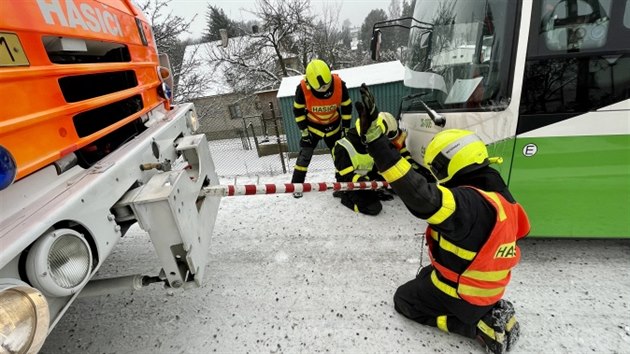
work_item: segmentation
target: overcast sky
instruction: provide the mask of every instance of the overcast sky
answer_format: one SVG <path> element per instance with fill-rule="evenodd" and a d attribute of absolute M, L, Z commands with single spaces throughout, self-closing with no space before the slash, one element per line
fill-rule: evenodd
<path fill-rule="evenodd" d="M 174 14 L 188 19 L 197 14 L 196 20 L 191 27 L 192 37 L 200 37 L 205 26 L 205 15 L 208 4 L 212 4 L 223 9 L 227 16 L 233 20 L 250 20 L 254 17 L 245 10 L 255 10 L 256 0 L 172 0 L 171 4 L 171 8 Z M 345 19 L 349 19 L 353 26 L 360 26 L 363 22 L 365 18 L 371 10 L 381 8 L 387 13 L 391 0 L 311 0 L 312 8 L 314 14 L 320 14 L 325 4 L 340 7 L 340 12 L 339 19 L 340 25 Z"/>

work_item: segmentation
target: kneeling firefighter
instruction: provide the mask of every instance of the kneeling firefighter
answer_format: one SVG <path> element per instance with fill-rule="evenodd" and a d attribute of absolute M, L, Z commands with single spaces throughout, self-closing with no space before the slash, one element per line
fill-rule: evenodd
<path fill-rule="evenodd" d="M 428 222 L 426 233 L 431 264 L 421 269 L 415 278 L 399 287 L 394 296 L 395 310 L 405 316 L 420 323 L 479 340 L 492 353 L 502 353 L 513 348 L 519 335 L 520 327 L 516 319 L 513 305 L 502 298 L 511 277 L 511 270 L 519 261 L 521 256 L 517 241 L 527 235 L 531 226 L 524 210 L 514 199 L 500 175 L 490 164 L 502 162 L 501 158 L 491 158 L 483 141 L 470 131 L 454 129 L 445 130 L 436 134 L 425 150 L 424 162 L 438 183 L 430 183 L 420 174 L 414 171 L 411 165 L 385 135 L 373 97 L 364 83 L 361 88 L 362 101 L 355 104 L 361 120 L 361 137 L 381 174 L 399 196 L 412 214 Z"/>

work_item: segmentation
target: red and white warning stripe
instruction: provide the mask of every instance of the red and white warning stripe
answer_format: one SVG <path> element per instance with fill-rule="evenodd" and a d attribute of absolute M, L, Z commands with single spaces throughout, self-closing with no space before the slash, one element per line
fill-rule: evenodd
<path fill-rule="evenodd" d="M 309 183 L 297 183 L 250 185 L 218 185 L 206 187 L 202 190 L 202 194 L 210 196 L 235 196 L 246 195 L 269 194 L 291 193 L 298 192 L 304 192 L 338 191 L 363 190 L 385 188 L 389 186 L 387 182 L 381 181 L 372 181 L 368 182 L 331 182 Z"/>

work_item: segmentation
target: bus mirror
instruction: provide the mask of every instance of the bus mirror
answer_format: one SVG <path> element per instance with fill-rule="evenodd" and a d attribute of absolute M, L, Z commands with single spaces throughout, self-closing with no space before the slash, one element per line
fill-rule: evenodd
<path fill-rule="evenodd" d="M 377 62 L 380 58 L 380 54 L 381 38 L 382 33 L 379 29 L 375 29 L 372 36 L 370 45 L 371 53 L 371 59 Z"/>

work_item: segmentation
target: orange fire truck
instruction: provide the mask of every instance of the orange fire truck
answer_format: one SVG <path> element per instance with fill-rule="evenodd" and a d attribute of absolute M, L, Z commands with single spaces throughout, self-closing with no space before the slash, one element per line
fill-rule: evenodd
<path fill-rule="evenodd" d="M 155 282 L 174 288 L 201 285 L 210 237 L 221 198 L 200 193 L 205 186 L 219 184 L 205 136 L 194 133 L 199 125 L 193 104 L 172 104 L 172 84 L 167 56 L 158 53 L 150 24 L 129 0 L 22 0 L 0 2 L 0 96 L 3 100 L 0 114 L 0 347 L 9 352 L 36 352 L 73 300 L 83 292 L 106 292 L 118 288 L 136 288 Z M 130 225 L 136 222 L 149 233 L 163 271 L 152 276 L 132 275 L 120 278 L 90 281 Z"/>

